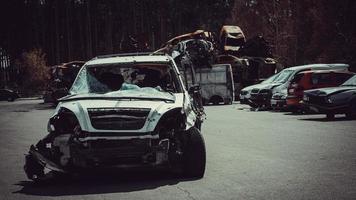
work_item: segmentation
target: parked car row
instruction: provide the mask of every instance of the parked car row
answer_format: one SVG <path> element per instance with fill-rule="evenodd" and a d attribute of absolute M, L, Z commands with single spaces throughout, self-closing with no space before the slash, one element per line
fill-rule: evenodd
<path fill-rule="evenodd" d="M 249 104 L 252 108 L 279 109 L 288 110 L 293 112 L 306 111 L 310 111 L 327 114 L 327 118 L 333 118 L 335 114 L 347 114 L 347 116 L 353 116 L 356 111 L 356 78 L 355 73 L 348 71 L 348 64 L 312 64 L 308 65 L 298 66 L 285 69 L 269 78 L 261 83 L 244 88 L 240 94 L 240 104 Z"/>
<path fill-rule="evenodd" d="M 8 89 L 0 89 L 0 100 L 3 101 L 1 100 L 6 100 L 10 102 L 10 101 L 14 101 L 15 99 L 19 98 L 19 97 L 18 93 L 12 90 Z"/>

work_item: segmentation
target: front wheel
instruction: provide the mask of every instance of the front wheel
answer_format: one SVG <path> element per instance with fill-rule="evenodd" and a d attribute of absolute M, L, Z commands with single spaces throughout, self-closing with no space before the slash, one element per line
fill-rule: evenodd
<path fill-rule="evenodd" d="M 327 113 L 326 116 L 328 120 L 333 120 L 335 116 L 334 113 Z"/>
<path fill-rule="evenodd" d="M 25 156 L 25 161 L 24 170 L 28 178 L 36 182 L 40 181 L 45 175 L 44 172 L 44 167 L 36 161 L 34 157 L 30 154 L 29 154 Z"/>
<path fill-rule="evenodd" d="M 201 178 L 203 177 L 205 172 L 206 158 L 206 151 L 204 139 L 200 132 L 197 128 L 194 127 L 188 130 L 189 137 L 188 135 L 188 139 L 189 138 L 187 142 L 183 156 L 184 156 L 183 163 L 183 171 L 185 175 L 191 178 Z"/>

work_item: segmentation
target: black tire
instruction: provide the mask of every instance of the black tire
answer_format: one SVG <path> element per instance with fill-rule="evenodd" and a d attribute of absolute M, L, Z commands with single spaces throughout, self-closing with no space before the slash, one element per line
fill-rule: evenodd
<path fill-rule="evenodd" d="M 326 117 L 328 120 L 333 120 L 335 116 L 334 113 L 328 113 L 327 112 Z"/>
<path fill-rule="evenodd" d="M 348 119 L 356 119 L 356 100 L 354 100 L 350 103 L 349 108 L 347 113 L 345 113 L 345 114 Z"/>
<path fill-rule="evenodd" d="M 232 105 L 233 101 L 234 100 L 230 99 L 226 101 L 223 103 L 226 105 Z"/>
<path fill-rule="evenodd" d="M 15 100 L 14 97 L 8 97 L 8 99 L 6 99 L 10 102 L 13 102 Z"/>
<path fill-rule="evenodd" d="M 208 105 L 208 101 L 206 99 L 202 99 L 202 105 L 204 106 Z"/>
<path fill-rule="evenodd" d="M 200 132 L 197 128 L 194 127 L 188 130 L 189 138 L 186 145 L 183 156 L 184 156 L 183 163 L 183 171 L 184 175 L 190 178 L 201 178 L 204 176 L 206 163 L 206 151 L 204 139 Z"/>
<path fill-rule="evenodd" d="M 41 181 L 44 176 L 45 176 L 44 171 L 44 167 L 35 160 L 32 155 L 28 154 L 30 155 L 26 155 L 25 160 L 24 170 L 28 178 L 36 182 L 37 182 Z"/>
<path fill-rule="evenodd" d="M 218 105 L 219 104 L 219 100 L 216 98 L 215 97 L 212 101 L 213 106 L 214 105 Z"/>
<path fill-rule="evenodd" d="M 217 95 L 212 96 L 210 99 L 210 103 L 211 101 L 213 105 L 219 105 L 220 102 L 224 102 L 223 98 Z"/>

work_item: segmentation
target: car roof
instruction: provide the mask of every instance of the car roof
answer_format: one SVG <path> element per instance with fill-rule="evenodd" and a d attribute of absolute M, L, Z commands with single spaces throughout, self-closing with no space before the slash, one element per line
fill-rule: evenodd
<path fill-rule="evenodd" d="M 106 64 L 125 63 L 143 62 L 154 63 L 158 63 L 156 62 L 163 63 L 167 63 L 170 61 L 170 57 L 167 55 L 147 55 L 141 56 L 143 55 L 134 56 L 136 55 L 125 56 L 121 56 L 117 55 L 119 56 L 112 56 L 104 57 L 106 56 L 101 57 L 97 57 L 87 62 L 86 65 L 93 65 Z"/>
<path fill-rule="evenodd" d="M 288 68 L 285 69 L 289 70 L 293 70 L 298 71 L 308 69 L 310 68 L 313 69 L 321 68 L 330 67 L 330 69 L 348 69 L 349 65 L 347 64 L 337 63 L 335 64 L 312 64 L 296 66 Z"/>
<path fill-rule="evenodd" d="M 321 73 L 332 73 L 347 74 L 355 74 L 355 73 L 348 71 L 346 71 L 341 69 L 337 69 L 323 70 L 315 69 L 317 70 L 309 70 L 300 72 L 297 74 L 307 74 L 314 73 L 312 74 Z"/>
<path fill-rule="evenodd" d="M 3 88 L 1 89 L 0 90 L 1 91 L 14 92 L 12 90 Z"/>

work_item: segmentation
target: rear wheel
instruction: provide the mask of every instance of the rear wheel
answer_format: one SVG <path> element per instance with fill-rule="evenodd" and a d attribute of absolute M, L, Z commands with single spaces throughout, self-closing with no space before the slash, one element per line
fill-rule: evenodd
<path fill-rule="evenodd" d="M 197 128 L 193 127 L 194 128 L 189 129 L 189 138 L 187 142 L 183 156 L 184 156 L 183 163 L 183 171 L 185 175 L 191 178 L 201 178 L 203 177 L 205 172 L 206 158 L 206 151 L 204 139 L 200 132 Z"/>
<path fill-rule="evenodd" d="M 205 106 L 209 103 L 208 102 L 207 100 L 203 98 L 202 101 L 203 106 Z"/>
<path fill-rule="evenodd" d="M 6 99 L 10 102 L 14 101 L 15 100 L 14 97 L 9 97 Z"/>
<path fill-rule="evenodd" d="M 213 105 L 217 105 L 221 102 L 223 102 L 223 98 L 217 95 L 214 96 L 213 95 L 210 99 L 210 102 L 214 103 L 213 104 Z"/>
<path fill-rule="evenodd" d="M 354 100 L 350 103 L 349 108 L 347 113 L 345 113 L 345 114 L 348 119 L 355 119 L 356 117 L 356 100 Z"/>
<path fill-rule="evenodd" d="M 233 101 L 232 99 L 226 99 L 224 102 L 225 105 L 231 105 Z"/>
<path fill-rule="evenodd" d="M 326 116 L 328 120 L 333 120 L 335 116 L 334 113 L 327 113 Z"/>

